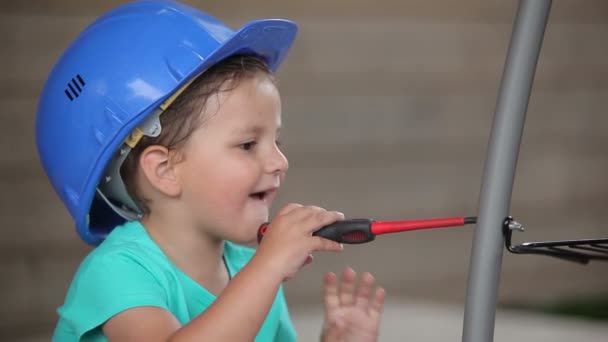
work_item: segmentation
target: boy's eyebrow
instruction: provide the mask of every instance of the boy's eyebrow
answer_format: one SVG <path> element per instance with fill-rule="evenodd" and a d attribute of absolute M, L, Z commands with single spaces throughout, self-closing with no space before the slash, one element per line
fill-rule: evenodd
<path fill-rule="evenodd" d="M 238 135 L 241 134 L 259 134 L 265 131 L 267 129 L 263 126 L 255 125 L 251 126 L 247 126 L 236 128 L 233 132 Z M 281 129 L 281 125 L 278 125 L 276 129 L 278 133 Z"/>

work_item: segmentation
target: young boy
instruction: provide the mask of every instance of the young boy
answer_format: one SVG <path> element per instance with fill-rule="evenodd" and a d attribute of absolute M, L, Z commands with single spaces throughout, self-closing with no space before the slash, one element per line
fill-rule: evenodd
<path fill-rule="evenodd" d="M 269 209 L 289 165 L 278 147 L 278 138 L 281 125 L 281 103 L 273 74 L 285 57 L 296 35 L 296 25 L 286 20 L 257 20 L 234 32 L 214 18 L 191 7 L 172 1 L 139 1 L 116 9 L 98 18 L 68 48 L 50 74 L 40 99 L 36 125 L 38 150 L 47 175 L 75 221 L 79 235 L 86 242 L 97 246 L 80 265 L 59 313 L 60 318 L 54 334 L 53 341 L 295 341 L 295 335 L 280 284 L 312 260 L 313 251 L 341 251 L 341 244 L 311 235 L 321 227 L 344 218 L 339 212 L 291 203 L 277 211 L 257 251 L 241 246 L 255 240 L 258 227 L 269 219 Z M 346 268 L 339 287 L 335 274 L 325 275 L 325 321 L 321 337 L 322 341 L 376 341 L 384 297 L 383 289 L 374 289 L 374 278 L 368 273 L 363 274 L 357 288 L 355 272 Z"/>

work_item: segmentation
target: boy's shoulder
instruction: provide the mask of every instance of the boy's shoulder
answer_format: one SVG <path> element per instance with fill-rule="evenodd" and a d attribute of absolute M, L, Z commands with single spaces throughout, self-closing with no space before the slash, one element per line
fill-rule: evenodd
<path fill-rule="evenodd" d="M 104 240 L 104 241 L 95 248 L 90 254 L 92 257 L 110 255 L 123 252 L 130 253 L 139 251 L 143 249 L 147 250 L 152 249 L 156 246 L 153 241 L 149 236 L 142 224 L 138 221 L 128 221 L 120 225 L 115 227 Z"/>
<path fill-rule="evenodd" d="M 112 269 L 118 270 L 121 268 L 115 266 L 118 264 L 133 264 L 147 269 L 154 265 L 163 264 L 166 259 L 161 251 L 149 237 L 141 224 L 135 220 L 116 227 L 112 231 L 103 242 L 89 253 L 82 262 L 79 268 L 78 273 L 82 274 L 95 273 L 102 271 L 107 273 Z"/>

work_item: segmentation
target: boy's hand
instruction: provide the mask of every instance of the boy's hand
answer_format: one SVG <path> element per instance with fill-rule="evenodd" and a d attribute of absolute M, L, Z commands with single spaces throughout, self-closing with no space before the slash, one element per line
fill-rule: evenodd
<path fill-rule="evenodd" d="M 313 206 L 304 206 L 297 204 L 289 204 L 279 210 L 272 220 L 254 257 L 258 263 L 262 263 L 269 272 L 281 276 L 283 280 L 293 277 L 301 267 L 312 261 L 311 253 L 315 251 L 341 251 L 343 248 L 341 244 L 324 238 L 314 236 L 311 234 L 324 226 L 344 219 L 344 215 L 339 212 L 326 210 L 322 208 Z"/>
<path fill-rule="evenodd" d="M 379 333 L 380 319 L 382 313 L 385 295 L 384 289 L 380 288 L 374 289 L 374 277 L 368 272 L 362 274 L 358 288 L 356 286 L 356 274 L 352 269 L 347 267 L 342 274 L 341 284 L 339 286 L 335 273 L 327 273 L 325 277 L 325 320 L 321 338 L 321 342 L 377 342 Z"/>

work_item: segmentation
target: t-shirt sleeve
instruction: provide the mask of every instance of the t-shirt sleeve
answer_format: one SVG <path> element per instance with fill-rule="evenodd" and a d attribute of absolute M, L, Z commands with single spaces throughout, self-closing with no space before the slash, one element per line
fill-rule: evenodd
<path fill-rule="evenodd" d="M 285 298 L 283 291 L 283 287 L 281 286 L 278 292 L 277 297 L 277 304 L 279 312 L 279 323 L 274 341 L 281 342 L 291 342 L 297 340 L 297 334 L 292 322 L 290 316 Z"/>
<path fill-rule="evenodd" d="M 143 306 L 154 306 L 168 310 L 166 290 L 162 287 L 156 274 L 149 266 L 126 253 L 114 253 L 109 255 L 97 255 L 86 260 L 79 269 L 68 293 L 64 305 L 57 310 L 60 316 L 70 327 L 79 340 L 87 333 L 98 328 L 108 320 L 117 314 L 128 309 Z"/>

